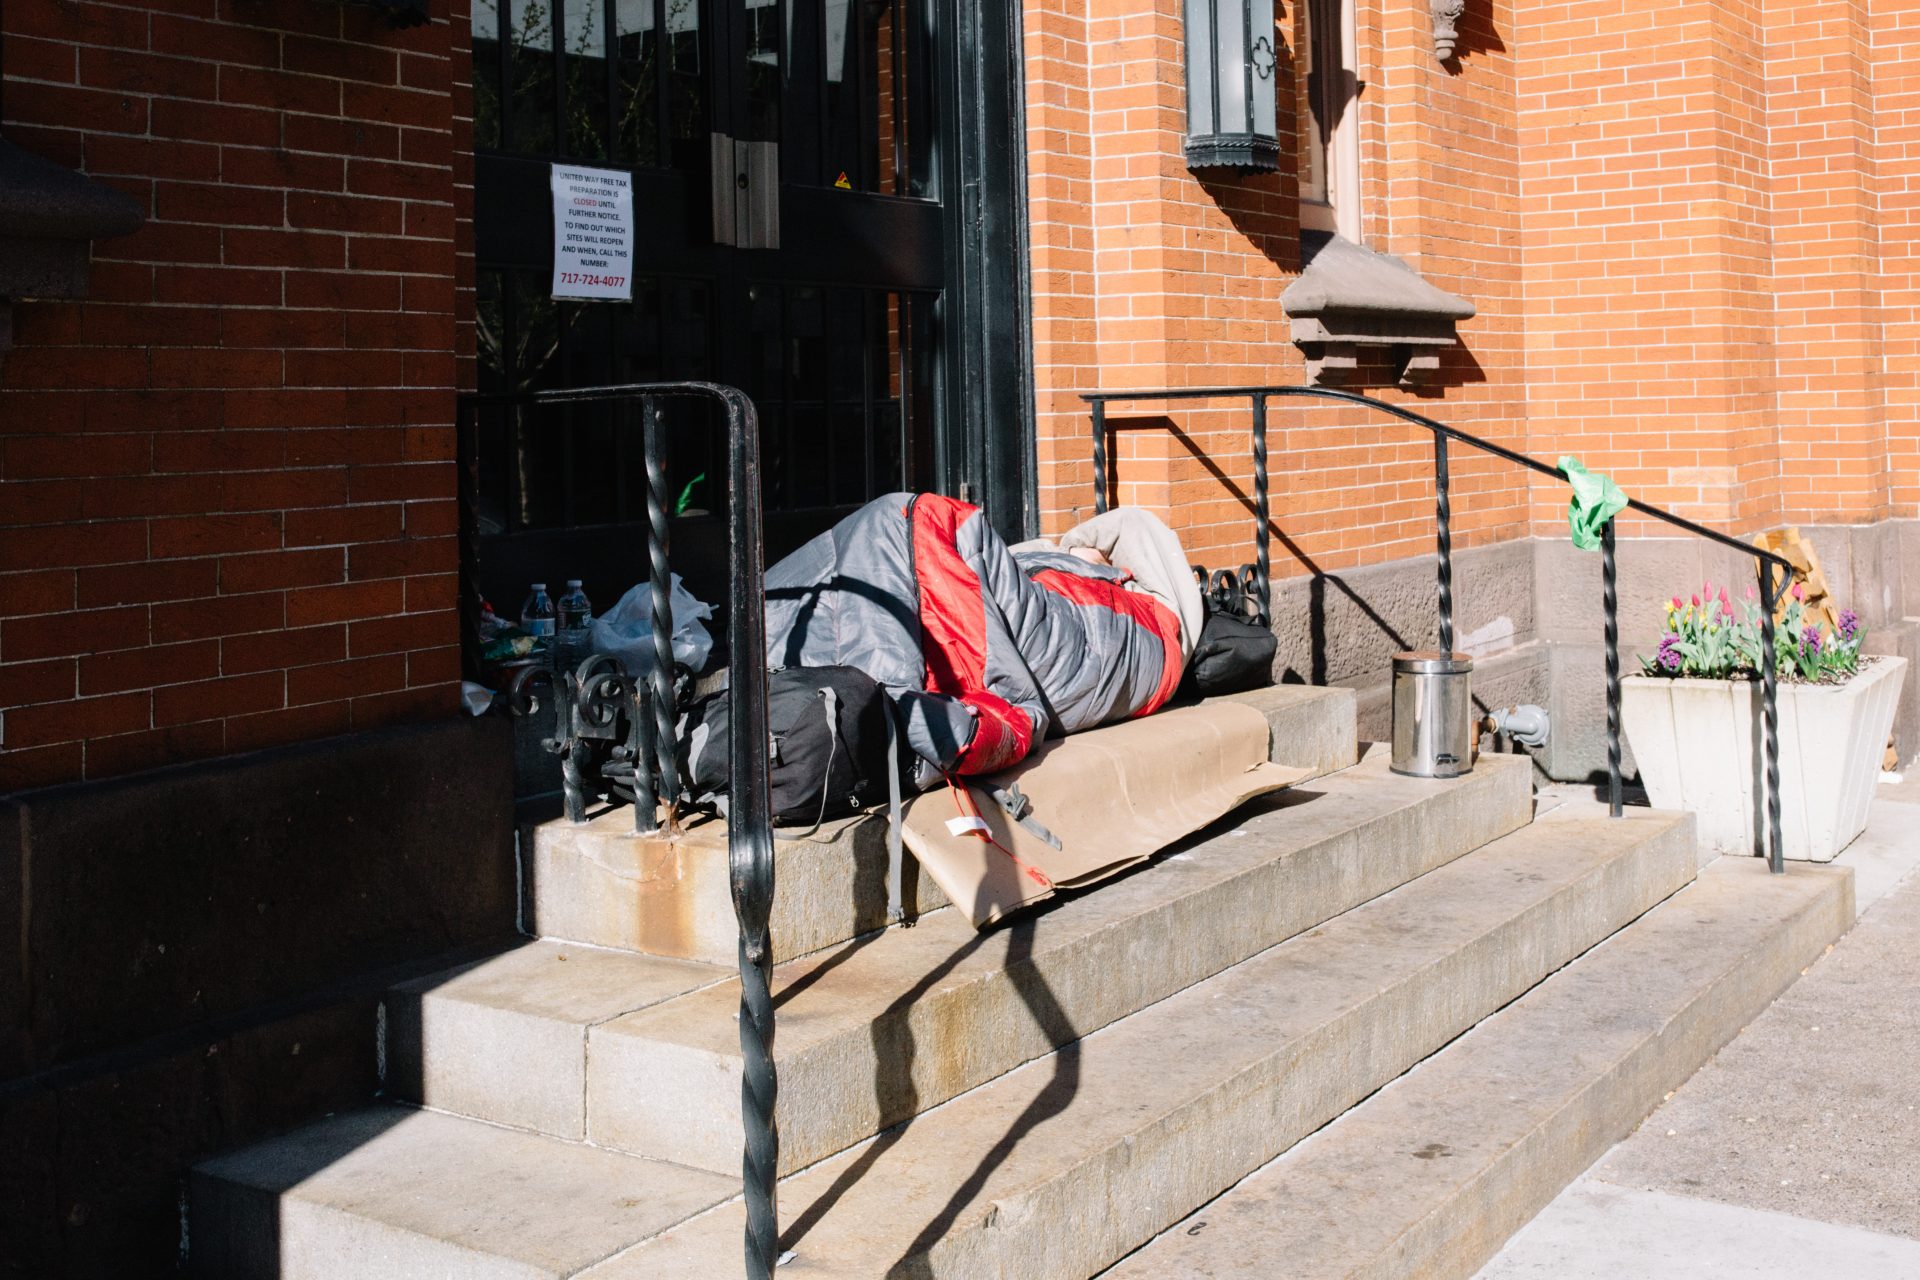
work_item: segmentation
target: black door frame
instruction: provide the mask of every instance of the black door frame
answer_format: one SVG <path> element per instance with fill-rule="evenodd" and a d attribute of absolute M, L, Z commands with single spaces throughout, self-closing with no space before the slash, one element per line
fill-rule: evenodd
<path fill-rule="evenodd" d="M 1019 0 L 961 0 L 946 11 L 959 20 L 953 39 L 939 42 L 946 51 L 944 108 L 954 125 L 945 162 L 957 210 L 948 244 L 947 410 L 957 453 L 950 488 L 984 508 L 997 530 L 1011 542 L 1031 537 L 1038 532 L 1036 412 L 1031 321 L 1022 22 Z"/>

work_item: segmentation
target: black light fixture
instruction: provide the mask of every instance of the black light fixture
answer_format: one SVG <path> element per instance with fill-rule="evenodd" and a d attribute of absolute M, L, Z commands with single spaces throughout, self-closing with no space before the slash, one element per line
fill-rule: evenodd
<path fill-rule="evenodd" d="M 1280 165 L 1276 118 L 1277 54 L 1272 0 L 1186 0 L 1185 21 L 1188 121 L 1185 155 L 1189 168 L 1224 167 L 1242 170 L 1276 170 Z"/>

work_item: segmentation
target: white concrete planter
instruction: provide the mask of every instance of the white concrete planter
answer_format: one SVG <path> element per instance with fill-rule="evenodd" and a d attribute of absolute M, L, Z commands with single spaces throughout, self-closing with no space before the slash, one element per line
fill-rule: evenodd
<path fill-rule="evenodd" d="M 1636 676 L 1622 678 L 1622 722 L 1653 807 L 1694 812 L 1702 849 L 1747 855 L 1764 851 L 1762 691 L 1758 682 Z M 1778 684 L 1782 829 L 1785 857 L 1828 862 L 1863 830 L 1905 674 L 1906 659 L 1883 656 L 1864 661 L 1859 675 L 1841 686 Z"/>

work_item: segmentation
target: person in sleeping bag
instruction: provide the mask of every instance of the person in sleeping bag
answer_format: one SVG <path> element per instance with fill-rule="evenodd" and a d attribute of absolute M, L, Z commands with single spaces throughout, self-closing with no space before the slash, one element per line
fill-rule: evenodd
<path fill-rule="evenodd" d="M 1081 524 L 1055 542 L 1033 541 L 1009 549 L 975 506 L 939 494 L 894 493 L 872 501 L 774 566 L 766 580 L 769 667 L 851 666 L 868 674 L 892 696 L 906 741 L 925 763 L 916 780 L 930 786 L 944 773 L 987 774 L 1016 764 L 1045 739 L 1152 712 L 1166 703 L 1178 686 L 1205 619 L 1200 592 L 1174 532 L 1144 509 L 1117 509 Z"/>

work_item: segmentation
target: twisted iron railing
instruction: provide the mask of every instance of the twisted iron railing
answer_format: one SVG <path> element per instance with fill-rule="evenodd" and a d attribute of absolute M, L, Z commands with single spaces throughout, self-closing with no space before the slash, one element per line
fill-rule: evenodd
<path fill-rule="evenodd" d="M 1271 589 L 1268 550 L 1270 511 L 1266 437 L 1268 400 L 1275 397 L 1318 398 L 1363 406 L 1416 425 L 1433 433 L 1439 641 L 1443 651 L 1452 653 L 1454 640 L 1449 444 L 1455 441 L 1557 480 L 1566 479 L 1560 468 L 1449 426 L 1411 410 L 1350 391 L 1306 386 L 1238 386 L 1104 392 L 1083 395 L 1091 410 L 1096 514 L 1108 510 L 1107 405 L 1116 402 L 1151 402 L 1245 397 L 1251 405 L 1254 476 L 1254 565 L 1242 567 L 1242 575 L 1251 574 L 1263 619 L 1270 616 Z M 1751 557 L 1768 570 L 1760 574 L 1764 762 L 1769 866 L 1774 873 L 1784 872 L 1779 767 L 1774 568 L 1783 571 L 1791 581 L 1792 566 L 1784 558 L 1650 504 L 1630 499 L 1626 508 Z M 1601 540 L 1607 719 L 1608 790 L 1610 815 L 1618 818 L 1622 812 L 1621 705 L 1617 607 L 1617 574 L 1614 520 L 1603 525 Z"/>
<path fill-rule="evenodd" d="M 539 692 L 548 691 L 556 721 L 546 747 L 560 757 L 566 818 L 584 822 L 588 794 L 602 792 L 633 802 L 636 834 L 673 834 L 677 775 L 663 401 L 706 398 L 723 408 L 728 442 L 730 768 L 728 845 L 731 896 L 739 923 L 740 1041 L 743 1057 L 745 1248 L 747 1274 L 757 1280 L 770 1277 L 777 1255 L 775 1018 L 771 992 L 770 912 L 776 885 L 770 814 L 763 543 L 758 421 L 754 405 L 742 391 L 710 382 L 660 382 L 460 397 L 461 456 L 463 603 L 470 634 L 478 604 L 476 526 L 471 504 L 478 489 L 474 424 L 479 411 L 587 402 L 639 403 L 644 441 L 652 663 L 645 682 L 631 680 L 611 656 L 589 655 L 570 668 L 525 667 L 508 690 L 510 708 L 525 713 L 537 709 Z"/>

